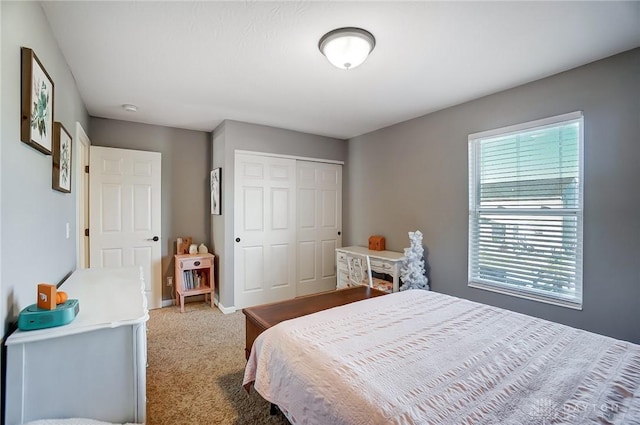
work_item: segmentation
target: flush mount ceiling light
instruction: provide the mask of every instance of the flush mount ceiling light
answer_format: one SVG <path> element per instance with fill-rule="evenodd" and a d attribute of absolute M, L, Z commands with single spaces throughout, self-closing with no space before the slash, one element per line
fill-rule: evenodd
<path fill-rule="evenodd" d="M 125 111 L 130 112 L 137 112 L 137 106 L 130 104 L 123 104 L 122 107 Z"/>
<path fill-rule="evenodd" d="M 363 29 L 351 27 L 346 27 L 333 30 L 324 35 L 320 40 L 318 46 L 322 54 L 326 56 L 330 63 L 339 68 L 348 70 L 356 67 L 363 63 L 375 46 L 375 38 L 371 33 Z"/>

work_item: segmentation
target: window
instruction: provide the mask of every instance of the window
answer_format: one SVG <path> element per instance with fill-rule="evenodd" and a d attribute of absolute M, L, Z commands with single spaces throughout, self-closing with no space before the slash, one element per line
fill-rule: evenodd
<path fill-rule="evenodd" d="M 469 135 L 469 286 L 579 309 L 582 309 L 582 232 L 583 210 L 583 119 L 581 111 L 569 114 L 476 134 Z"/>

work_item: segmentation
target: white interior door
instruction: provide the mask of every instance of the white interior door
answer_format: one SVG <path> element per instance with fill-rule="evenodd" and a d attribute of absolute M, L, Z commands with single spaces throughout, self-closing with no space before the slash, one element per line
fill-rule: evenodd
<path fill-rule="evenodd" d="M 342 210 L 342 165 L 298 160 L 297 165 L 297 259 L 298 263 L 297 272 L 297 296 L 305 295 L 335 289 L 336 285 L 335 249 L 342 246 L 341 226 Z"/>
<path fill-rule="evenodd" d="M 235 238 L 234 261 L 234 304 L 237 309 L 254 305 L 294 298 L 296 293 L 296 161 L 291 159 L 236 153 L 235 157 L 234 224 Z"/>
<path fill-rule="evenodd" d="M 161 270 L 161 153 L 91 146 L 90 151 L 90 267 L 118 267 L 138 265 L 142 267 L 146 294 L 149 308 L 160 308 L 162 303 Z"/>

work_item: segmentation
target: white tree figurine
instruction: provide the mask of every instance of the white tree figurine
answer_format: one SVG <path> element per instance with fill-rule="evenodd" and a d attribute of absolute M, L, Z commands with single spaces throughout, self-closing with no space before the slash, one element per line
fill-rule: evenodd
<path fill-rule="evenodd" d="M 410 243 L 410 247 L 404 249 L 404 254 L 406 258 L 401 269 L 401 279 L 403 284 L 400 288 L 401 291 L 408 289 L 420 289 L 429 290 L 428 279 L 426 276 L 425 267 L 423 256 L 424 251 L 422 244 L 423 235 L 420 231 L 408 232 Z"/>

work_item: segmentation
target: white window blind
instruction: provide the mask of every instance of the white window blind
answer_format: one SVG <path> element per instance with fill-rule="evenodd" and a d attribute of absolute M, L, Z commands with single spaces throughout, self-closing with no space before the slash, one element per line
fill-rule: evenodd
<path fill-rule="evenodd" d="M 469 286 L 581 309 L 582 302 L 583 117 L 580 111 L 560 116 L 476 134 L 469 135 Z"/>

